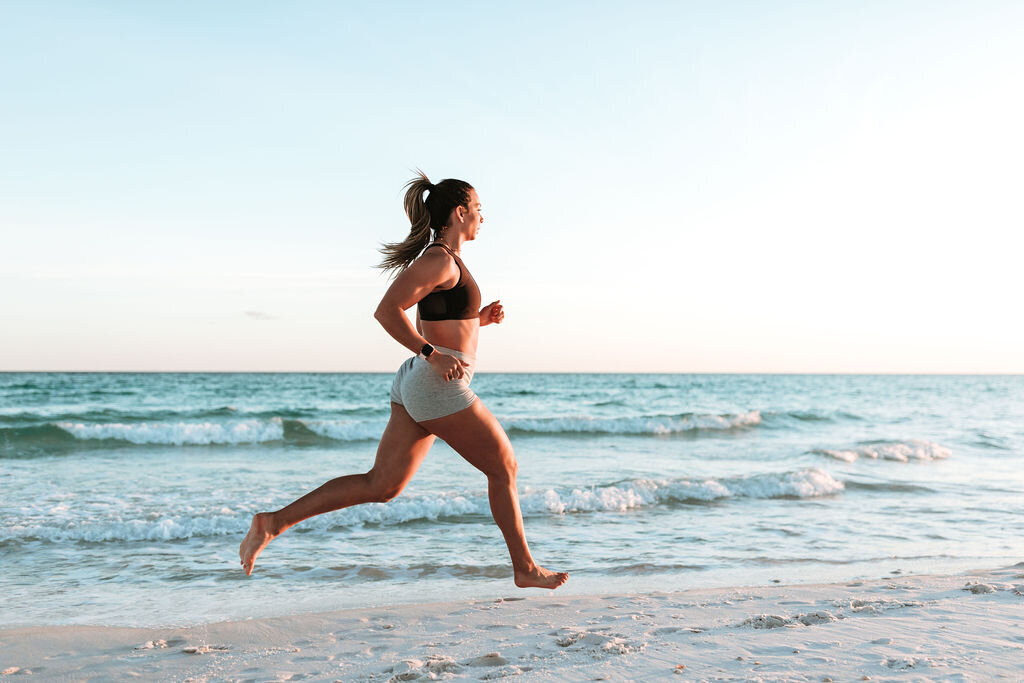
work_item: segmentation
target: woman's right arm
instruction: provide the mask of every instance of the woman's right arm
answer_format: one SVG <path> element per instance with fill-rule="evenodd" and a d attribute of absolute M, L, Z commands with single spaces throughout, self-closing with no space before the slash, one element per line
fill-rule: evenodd
<path fill-rule="evenodd" d="M 373 316 L 393 338 L 414 353 L 419 353 L 424 345 L 429 343 L 413 326 L 404 312 L 438 287 L 447 284 L 454 284 L 459 276 L 455 262 L 441 250 L 429 250 L 398 275 L 386 292 Z M 457 367 L 461 368 L 462 362 L 452 356 L 436 352 L 427 359 L 443 378 Z"/>

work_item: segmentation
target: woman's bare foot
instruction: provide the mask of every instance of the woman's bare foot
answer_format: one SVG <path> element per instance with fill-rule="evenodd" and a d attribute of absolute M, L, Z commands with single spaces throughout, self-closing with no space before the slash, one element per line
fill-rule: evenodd
<path fill-rule="evenodd" d="M 533 587 L 537 587 L 551 589 L 556 589 L 567 581 L 569 577 L 568 572 L 553 572 L 536 565 L 532 571 L 522 572 L 516 571 L 514 574 L 514 581 L 517 586 L 522 588 Z"/>
<path fill-rule="evenodd" d="M 251 575 L 257 557 L 276 535 L 269 531 L 270 513 L 257 513 L 253 518 L 250 528 L 239 549 L 239 556 L 246 575 Z"/>

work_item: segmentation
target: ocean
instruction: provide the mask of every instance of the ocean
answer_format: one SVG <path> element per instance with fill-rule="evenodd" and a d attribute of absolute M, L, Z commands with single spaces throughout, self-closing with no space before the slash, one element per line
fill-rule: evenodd
<path fill-rule="evenodd" d="M 1024 559 L 1024 376 L 533 374 L 477 374 L 472 387 L 509 432 L 519 463 L 519 488 L 528 539 L 538 563 L 573 574 L 559 594 L 629 592 L 848 579 L 1005 566 Z M 255 511 L 277 509 L 332 477 L 369 469 L 389 411 L 390 374 L 1 373 L 0 386 L 0 626 L 78 624 L 166 626 L 401 603 L 517 595 L 501 535 L 489 516 L 485 477 L 439 441 L 407 489 L 394 501 L 351 508 L 307 520 L 267 546 L 250 578 L 239 567 L 237 549 Z"/>

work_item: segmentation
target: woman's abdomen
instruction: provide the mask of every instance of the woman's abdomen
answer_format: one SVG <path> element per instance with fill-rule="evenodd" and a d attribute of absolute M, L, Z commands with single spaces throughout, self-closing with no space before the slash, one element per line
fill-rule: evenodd
<path fill-rule="evenodd" d="M 479 322 L 477 318 L 464 320 L 420 321 L 423 335 L 432 345 L 446 347 L 458 350 L 476 357 L 479 332 Z"/>

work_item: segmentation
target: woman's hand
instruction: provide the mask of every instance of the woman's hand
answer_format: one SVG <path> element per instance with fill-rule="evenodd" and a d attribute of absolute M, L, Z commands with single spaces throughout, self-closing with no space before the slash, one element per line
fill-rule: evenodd
<path fill-rule="evenodd" d="M 456 357 L 435 350 L 426 360 L 440 377 L 446 381 L 462 378 L 465 374 L 465 369 L 468 365 Z"/>
<path fill-rule="evenodd" d="M 499 299 L 481 308 L 479 313 L 480 325 L 483 326 L 493 323 L 501 323 L 504 318 L 504 311 Z"/>

